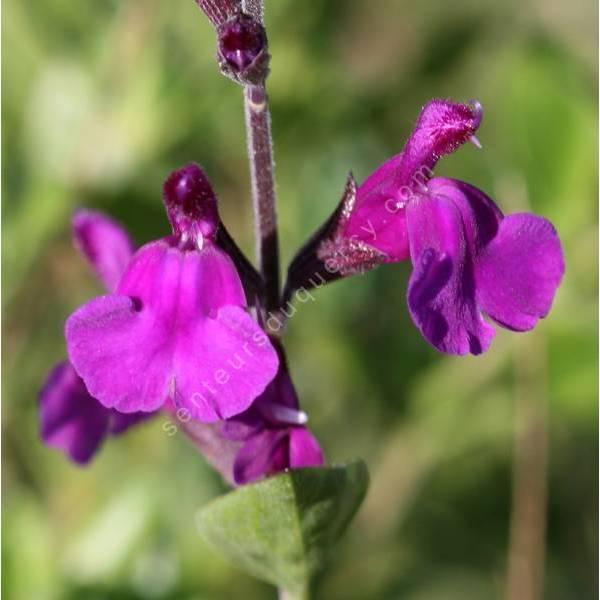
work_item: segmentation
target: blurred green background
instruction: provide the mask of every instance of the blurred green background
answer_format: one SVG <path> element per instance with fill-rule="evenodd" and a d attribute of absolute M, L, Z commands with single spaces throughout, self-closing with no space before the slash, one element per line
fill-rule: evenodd
<path fill-rule="evenodd" d="M 519 564 L 519 534 L 531 530 L 525 552 L 545 554 L 544 599 L 582 600 L 597 597 L 597 238 L 597 120 L 596 3 L 579 1 L 375 0 L 268 0 L 267 17 L 273 61 L 269 88 L 272 101 L 283 258 L 287 260 L 338 201 L 349 169 L 361 180 L 402 146 L 421 107 L 431 97 L 478 98 L 486 112 L 479 135 L 484 151 L 468 146 L 441 162 L 436 173 L 463 179 L 487 191 L 506 212 L 531 209 L 551 219 L 561 234 L 567 256 L 567 273 L 550 317 L 532 333 L 517 335 L 500 330 L 490 352 L 478 358 L 441 356 L 426 345 L 410 321 L 404 301 L 409 266 L 395 265 L 334 284 L 300 307 L 290 322 L 286 345 L 303 404 L 331 463 L 364 456 L 372 474 L 370 494 L 321 582 L 320 599 L 476 600 L 505 597 L 509 556 Z M 68 217 L 77 205 L 104 210 L 124 222 L 140 244 L 169 231 L 161 203 L 161 184 L 170 171 L 194 159 L 204 165 L 219 194 L 224 220 L 244 248 L 252 254 L 252 224 L 240 89 L 216 72 L 213 30 L 191 0 L 19 1 L 3 2 L 3 388 L 3 591 L 9 599 L 101 598 L 246 599 L 275 598 L 274 590 L 229 566 L 202 544 L 192 523 L 196 509 L 225 488 L 183 436 L 167 437 L 158 420 L 106 445 L 89 469 L 74 468 L 60 453 L 43 447 L 37 435 L 37 393 L 49 368 L 65 356 L 62 328 L 66 315 L 101 289 L 72 247 Z M 526 512 L 512 510 L 515 455 L 521 467 L 519 506 Z M 544 516 L 544 455 L 547 434 L 547 520 Z M 545 523 L 548 543 L 539 544 Z"/>

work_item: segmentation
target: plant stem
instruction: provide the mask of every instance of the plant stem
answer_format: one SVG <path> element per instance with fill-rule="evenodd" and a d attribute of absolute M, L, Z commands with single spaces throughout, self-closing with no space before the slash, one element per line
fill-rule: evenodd
<path fill-rule="evenodd" d="M 278 588 L 278 600 L 308 600 L 309 596 L 305 590 L 301 590 L 297 592 L 292 592 L 284 588 Z"/>
<path fill-rule="evenodd" d="M 260 271 L 264 281 L 266 309 L 270 311 L 278 308 L 280 296 L 279 269 L 279 257 L 275 190 L 273 151 L 269 106 L 265 83 L 257 85 L 250 84 L 244 85 L 244 101 L 248 146 L 255 226 L 256 253 Z M 244 0 L 242 10 L 262 23 L 263 15 L 263 0 Z"/>
<path fill-rule="evenodd" d="M 506 596 L 506 600 L 539 600 L 543 595 L 547 507 L 547 472 L 548 450 L 547 409 L 547 391 L 544 386 L 547 379 L 545 343 L 540 331 L 536 336 L 521 342 L 518 347 L 515 367 L 516 375 L 516 425 L 513 488 Z"/>

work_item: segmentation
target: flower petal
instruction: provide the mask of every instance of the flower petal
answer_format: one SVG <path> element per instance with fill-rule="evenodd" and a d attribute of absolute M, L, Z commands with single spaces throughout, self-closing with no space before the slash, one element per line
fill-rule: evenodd
<path fill-rule="evenodd" d="M 325 462 L 324 456 L 321 448 L 317 440 L 309 430 L 305 427 L 295 427 L 290 431 L 289 451 L 291 468 L 300 468 L 318 466 L 322 466 Z"/>
<path fill-rule="evenodd" d="M 451 200 L 443 197 L 428 195 L 408 204 L 407 219 L 412 259 L 414 270 L 409 282 L 408 303 L 413 320 L 426 339 L 439 350 L 452 354 L 481 353 L 488 349 L 494 334 L 494 329 L 483 320 L 476 304 L 472 251 L 469 246 L 461 213 Z"/>
<path fill-rule="evenodd" d="M 286 455 L 286 442 L 288 435 L 288 430 L 264 429 L 248 439 L 237 455 L 233 469 L 235 482 L 240 485 L 252 482 L 285 468 L 289 460 Z"/>
<path fill-rule="evenodd" d="M 175 234 L 194 239 L 199 235 L 205 236 L 213 239 L 220 221 L 218 213 L 216 196 L 206 175 L 197 164 L 191 163 L 171 174 L 165 183 L 163 189 L 163 196 L 168 217 L 171 223 Z"/>
<path fill-rule="evenodd" d="M 220 435 L 224 438 L 231 441 L 245 441 L 254 433 L 262 428 L 264 423 L 259 413 L 252 409 L 256 403 L 256 400 L 252 406 L 241 414 L 220 423 Z"/>
<path fill-rule="evenodd" d="M 420 171 L 427 178 L 441 156 L 454 152 L 460 146 L 469 140 L 476 132 L 481 122 L 482 116 L 482 108 L 477 102 L 472 105 L 457 103 L 445 100 L 435 99 L 425 105 L 414 128 L 403 150 L 403 158 L 398 167 L 398 185 L 410 185 Z"/>
<path fill-rule="evenodd" d="M 169 392 L 169 383 L 171 374 L 169 353 L 165 346 L 164 331 L 153 329 L 152 318 L 138 311 L 136 302 L 130 297 L 118 295 L 109 295 L 94 299 L 79 309 L 67 320 L 66 329 L 67 345 L 71 361 L 93 395 L 107 408 L 115 408 L 121 412 L 153 411 L 161 407 Z"/>
<path fill-rule="evenodd" d="M 278 358 L 266 335 L 252 318 L 240 307 L 228 306 L 220 309 L 216 317 L 198 321 L 196 329 L 180 337 L 174 361 L 176 387 L 183 400 L 181 404 L 189 410 L 193 417 L 205 422 L 227 419 L 246 410 L 263 391 L 277 372 Z"/>
<path fill-rule="evenodd" d="M 401 154 L 387 161 L 369 176 L 357 190 L 355 204 L 342 233 L 344 238 L 361 241 L 387 255 L 391 261 L 403 260 L 409 257 L 408 235 L 406 227 L 404 206 L 407 199 L 404 195 L 412 192 L 398 185 L 398 167 L 402 160 Z"/>
<path fill-rule="evenodd" d="M 410 256 L 405 207 L 422 193 L 433 174 L 432 170 L 441 156 L 452 152 L 472 137 L 480 124 L 482 112 L 478 103 L 473 106 L 442 100 L 433 100 L 424 107 L 402 153 L 385 162 L 358 188 L 354 207 L 342 232 L 344 238 L 362 242 L 385 254 L 390 262 L 404 260 Z"/>
<path fill-rule="evenodd" d="M 483 250 L 476 261 L 475 274 L 477 289 L 477 298 L 484 311 L 502 326 L 518 331 L 524 331 L 532 329 L 540 318 L 545 317 L 550 311 L 556 291 L 561 282 L 565 268 L 563 252 L 557 232 L 549 221 L 537 215 L 526 213 L 508 215 L 502 222 L 497 235 Z"/>
<path fill-rule="evenodd" d="M 484 192 L 469 184 L 458 180 L 443 178 L 434 178 L 427 185 L 428 190 L 431 195 L 445 198 L 453 203 L 460 211 L 467 241 L 475 257 L 496 235 L 504 217 L 497 205 Z"/>
<path fill-rule="evenodd" d="M 113 220 L 101 213 L 84 210 L 78 210 L 74 215 L 72 222 L 73 231 L 76 244 L 82 253 L 88 260 L 108 290 L 112 292 L 116 287 L 134 253 L 134 245 L 125 229 Z"/>
<path fill-rule="evenodd" d="M 65 361 L 57 365 L 49 375 L 40 394 L 40 419 L 42 440 L 48 445 L 64 451 L 75 463 L 83 464 L 89 462 L 102 444 L 108 432 L 110 412 L 89 394 L 84 383 L 69 363 Z"/>
<path fill-rule="evenodd" d="M 119 435 L 127 431 L 132 427 L 141 423 L 151 418 L 155 417 L 158 411 L 152 412 L 146 412 L 124 413 L 111 409 L 111 414 L 110 431 L 111 435 Z"/>
<path fill-rule="evenodd" d="M 92 394 L 104 405 L 122 412 L 152 411 L 161 407 L 167 398 L 172 398 L 178 406 L 188 409 L 192 417 L 208 423 L 227 418 L 244 411 L 263 390 L 276 373 L 278 358 L 266 335 L 240 305 L 245 302 L 242 286 L 231 260 L 217 248 L 209 246 L 200 251 L 182 251 L 172 245 L 168 239 L 146 245 L 134 257 L 115 294 L 93 300 L 76 311 L 67 321 L 66 334 L 70 358 Z"/>

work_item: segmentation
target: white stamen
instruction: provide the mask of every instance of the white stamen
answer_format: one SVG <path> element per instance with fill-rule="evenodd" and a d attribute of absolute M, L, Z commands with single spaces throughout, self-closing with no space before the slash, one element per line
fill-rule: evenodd
<path fill-rule="evenodd" d="M 305 412 L 296 410 L 279 404 L 272 404 L 270 407 L 270 412 L 275 419 L 282 422 L 297 425 L 302 425 L 306 424 L 308 420 L 308 416 Z"/>
<path fill-rule="evenodd" d="M 475 135 L 472 135 L 469 139 L 469 141 L 479 149 L 482 149 L 482 145 L 481 143 Z"/>

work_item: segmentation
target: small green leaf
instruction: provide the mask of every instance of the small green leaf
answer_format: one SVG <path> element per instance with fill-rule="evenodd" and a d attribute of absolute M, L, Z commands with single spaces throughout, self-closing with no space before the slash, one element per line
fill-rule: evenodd
<path fill-rule="evenodd" d="M 197 515 L 197 524 L 203 538 L 214 548 L 238 566 L 255 576 L 289 591 L 291 595 L 300 596 L 307 590 L 314 575 L 323 568 L 328 555 L 345 530 L 364 498 L 368 487 L 368 471 L 363 461 L 357 461 L 344 466 L 293 470 L 257 483 L 241 487 L 219 498 L 200 510 Z"/>

